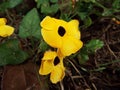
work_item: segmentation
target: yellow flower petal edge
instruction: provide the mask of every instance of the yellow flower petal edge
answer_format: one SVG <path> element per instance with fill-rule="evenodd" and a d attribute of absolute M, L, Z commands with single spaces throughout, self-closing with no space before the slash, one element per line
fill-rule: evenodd
<path fill-rule="evenodd" d="M 3 25 L 5 25 L 7 21 L 7 19 L 5 18 L 0 18 L 0 26 Z"/>
<path fill-rule="evenodd" d="M 40 63 L 42 63 L 40 67 L 39 73 L 42 75 L 46 75 L 50 73 L 51 73 L 52 69 L 53 71 L 54 63 L 53 65 L 52 60 L 46 61 L 44 60 Z"/>
<path fill-rule="evenodd" d="M 54 28 L 54 30 L 58 28 L 58 26 L 63 24 L 64 25 L 66 25 L 68 23 L 62 20 L 53 18 L 49 16 L 46 16 L 42 21 L 41 23 L 40 21 L 40 26 L 45 29 L 48 30 L 53 30 Z M 60 25 L 58 25 L 58 24 L 59 24 Z"/>
<path fill-rule="evenodd" d="M 52 70 L 50 77 L 51 82 L 55 84 L 63 79 L 65 75 L 65 71 L 64 73 L 65 68 L 63 66 L 63 68 L 59 65 L 60 66 L 56 66 L 54 70 L 53 68 L 53 72 Z"/>
<path fill-rule="evenodd" d="M 6 37 L 12 35 L 14 31 L 14 28 L 10 26 L 6 25 L 2 25 L 1 27 L 0 25 L 0 36 L 2 37 Z"/>
<path fill-rule="evenodd" d="M 7 19 L 5 18 L 0 18 L 0 36 L 2 37 L 6 37 L 12 35 L 14 31 L 14 28 L 8 25 L 6 25 Z"/>
<path fill-rule="evenodd" d="M 72 21 L 68 22 L 68 28 L 67 26 L 68 31 L 68 35 L 72 36 L 78 39 L 82 38 L 81 37 L 81 34 L 78 27 L 79 27 L 79 23 L 78 20 L 70 20 Z M 71 29 L 72 27 L 72 31 Z"/>
<path fill-rule="evenodd" d="M 63 64 L 63 57 L 60 57 L 60 55 L 58 55 L 58 53 L 54 51 L 47 51 L 43 54 L 45 55 L 43 56 L 40 68 L 39 73 L 41 75 L 45 75 L 50 74 L 50 79 L 52 83 L 56 83 L 60 81 L 64 78 L 65 74 L 65 68 Z"/>
<path fill-rule="evenodd" d="M 66 38 L 64 38 L 63 43 L 62 45 L 64 45 L 60 48 L 58 48 L 58 53 L 60 53 L 64 56 L 68 56 L 72 54 L 73 52 L 73 54 L 77 52 L 81 47 L 82 49 L 83 43 L 83 42 L 79 40 L 69 36 Z M 71 54 L 71 52 L 72 52 L 72 53 Z"/>
<path fill-rule="evenodd" d="M 42 60 L 39 72 L 41 75 L 46 75 L 50 73 L 53 69 L 54 65 L 53 62 L 55 58 L 57 55 L 55 51 L 49 51 L 51 50 L 45 52 L 43 57 Z"/>
<path fill-rule="evenodd" d="M 72 20 L 68 22 L 67 22 L 63 20 L 52 18 L 48 16 L 46 16 L 40 24 L 42 28 L 41 31 L 44 41 L 52 47 L 54 48 L 58 48 L 61 53 L 62 54 L 66 56 L 68 56 L 78 51 L 83 45 L 82 41 L 80 40 L 81 36 L 79 29 L 79 24 L 78 20 Z"/>

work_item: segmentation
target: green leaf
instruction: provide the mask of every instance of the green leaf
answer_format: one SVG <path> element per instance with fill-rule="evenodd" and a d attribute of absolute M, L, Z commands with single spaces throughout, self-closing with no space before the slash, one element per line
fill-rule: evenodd
<path fill-rule="evenodd" d="M 84 21 L 84 23 L 85 27 L 89 27 L 92 23 L 92 19 L 89 17 L 87 17 Z"/>
<path fill-rule="evenodd" d="M 9 8 L 13 8 L 23 2 L 23 0 L 10 0 L 8 1 L 9 5 Z"/>
<path fill-rule="evenodd" d="M 83 20 L 89 15 L 85 12 L 78 12 L 78 16 L 82 19 L 81 20 L 85 21 Z"/>
<path fill-rule="evenodd" d="M 44 3 L 41 7 L 41 13 L 48 14 L 53 14 L 57 12 L 59 8 L 59 5 L 58 4 L 54 4 L 50 6 L 48 2 L 46 3 Z"/>
<path fill-rule="evenodd" d="M 92 39 L 92 40 L 88 42 L 89 43 L 85 45 L 86 47 L 90 52 L 88 53 L 92 53 L 99 49 L 103 47 L 104 44 L 103 41 L 101 41 L 97 39 Z"/>
<path fill-rule="evenodd" d="M 112 3 L 112 7 L 116 9 L 120 9 L 120 0 L 114 0 L 113 5 Z"/>
<path fill-rule="evenodd" d="M 89 56 L 87 54 L 83 53 L 82 53 L 77 56 L 77 57 L 80 64 L 84 64 L 85 63 L 89 60 Z"/>
<path fill-rule="evenodd" d="M 85 17 L 88 17 L 94 9 L 93 7 L 93 3 L 90 2 L 86 3 L 85 4 L 84 0 L 83 1 L 79 0 L 77 4 L 76 2 L 76 8 L 78 16 L 82 19 L 81 20 L 85 21 L 83 20 L 87 18 Z"/>
<path fill-rule="evenodd" d="M 0 12 L 5 12 L 5 10 L 9 8 L 13 8 L 23 2 L 23 0 L 9 0 L 0 4 Z"/>
<path fill-rule="evenodd" d="M 37 10 L 35 9 L 37 8 L 33 8 L 32 10 L 27 13 L 27 16 L 26 14 L 22 21 L 19 28 L 19 35 L 21 38 L 34 37 L 38 39 L 42 38 L 41 37 L 40 28 L 40 24 L 39 26 L 40 21 Z"/>
<path fill-rule="evenodd" d="M 0 45 L 0 66 L 3 66 L 9 64 L 19 64 L 23 62 L 28 58 L 28 54 L 22 50 L 20 49 L 19 45 L 19 41 L 15 39 L 13 40 L 9 40 L 4 43 Z"/>
<path fill-rule="evenodd" d="M 37 0 L 37 8 L 40 8 L 41 5 L 49 2 L 49 0 Z"/>
<path fill-rule="evenodd" d="M 114 9 L 104 9 L 104 12 L 101 14 L 104 16 L 110 16 L 114 13 Z"/>
<path fill-rule="evenodd" d="M 41 42 L 39 46 L 39 52 L 45 52 L 49 47 L 47 43 L 45 43 L 42 39 Z"/>
<path fill-rule="evenodd" d="M 60 15 L 60 19 L 67 21 L 70 21 L 72 19 L 68 17 L 70 16 L 69 15 L 65 13 Z"/>
<path fill-rule="evenodd" d="M 55 4 L 51 5 L 51 6 L 50 10 L 51 8 L 51 13 L 56 13 L 58 11 L 59 7 L 59 5 L 58 4 Z"/>
<path fill-rule="evenodd" d="M 58 0 L 50 0 L 50 2 L 54 3 L 58 2 Z"/>
<path fill-rule="evenodd" d="M 83 0 L 86 2 L 91 2 L 95 3 L 97 1 L 93 0 Z"/>
<path fill-rule="evenodd" d="M 8 2 L 4 2 L 0 4 L 0 12 L 6 12 L 4 11 L 8 8 L 9 4 Z"/>

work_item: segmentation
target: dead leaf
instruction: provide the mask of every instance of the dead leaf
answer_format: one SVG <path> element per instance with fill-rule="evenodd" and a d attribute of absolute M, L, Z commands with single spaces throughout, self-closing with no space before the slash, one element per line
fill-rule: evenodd
<path fill-rule="evenodd" d="M 40 85 L 38 78 L 38 74 L 37 73 L 39 69 L 40 68 L 36 66 L 36 65 L 32 63 L 28 63 L 26 64 L 18 65 L 16 65 L 12 66 L 14 65 L 9 65 L 4 67 L 4 70 L 2 78 L 2 82 L 1 86 L 2 90 L 43 90 L 43 88 L 40 88 L 44 86 L 39 87 L 41 86 Z M 41 81 L 43 84 L 41 85 L 45 85 L 44 84 L 45 81 Z M 46 88 L 44 88 L 44 90 L 48 90 L 47 86 Z"/>

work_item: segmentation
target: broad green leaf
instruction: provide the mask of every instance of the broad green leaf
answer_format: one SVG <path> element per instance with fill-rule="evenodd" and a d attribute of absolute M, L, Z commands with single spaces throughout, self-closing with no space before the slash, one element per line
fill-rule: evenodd
<path fill-rule="evenodd" d="M 70 16 L 69 15 L 65 13 L 66 14 L 61 14 L 60 19 L 67 21 L 70 21 L 72 19 L 68 17 Z"/>
<path fill-rule="evenodd" d="M 83 53 L 82 53 L 77 56 L 77 57 L 80 64 L 84 64 L 85 63 L 89 60 L 89 56 L 87 54 Z"/>
<path fill-rule="evenodd" d="M 104 12 L 101 14 L 104 16 L 110 16 L 114 13 L 114 9 L 104 9 Z"/>
<path fill-rule="evenodd" d="M 48 14 L 53 14 L 57 12 L 59 8 L 59 5 L 57 4 L 50 5 L 47 1 L 47 3 L 44 3 L 41 7 L 41 13 Z"/>
<path fill-rule="evenodd" d="M 80 20 L 83 20 L 89 15 L 85 12 L 78 12 L 78 16 L 82 19 Z"/>
<path fill-rule="evenodd" d="M 22 3 L 23 0 L 10 0 L 0 3 L 0 12 L 5 12 L 5 10 L 9 8 L 13 8 L 21 3 Z"/>
<path fill-rule="evenodd" d="M 46 2 L 42 4 L 41 7 L 41 13 L 47 14 L 52 12 L 51 11 L 50 9 L 49 11 L 50 7 L 49 2 Z"/>
<path fill-rule="evenodd" d="M 91 2 L 95 3 L 97 1 L 93 0 L 83 0 L 86 2 Z"/>
<path fill-rule="evenodd" d="M 97 1 L 95 0 L 89 0 L 94 3 Z"/>
<path fill-rule="evenodd" d="M 9 3 L 8 2 L 4 2 L 0 4 L 0 12 L 5 12 L 6 8 L 7 10 L 9 6 Z"/>
<path fill-rule="evenodd" d="M 58 2 L 58 0 L 50 0 L 50 2 L 54 3 Z"/>
<path fill-rule="evenodd" d="M 45 3 L 48 3 L 50 1 L 48 0 L 37 0 L 37 8 L 40 8 L 41 5 Z"/>
<path fill-rule="evenodd" d="M 120 9 L 120 0 L 114 0 L 113 5 L 112 3 L 112 7 L 116 9 Z"/>
<path fill-rule="evenodd" d="M 9 40 L 4 43 L 0 45 L 0 66 L 3 66 L 9 64 L 19 64 L 23 62 L 28 58 L 28 54 L 22 50 L 20 49 L 19 45 L 19 41 L 14 39 L 15 40 Z"/>
<path fill-rule="evenodd" d="M 23 0 L 10 0 L 8 1 L 9 5 L 9 8 L 13 8 L 23 2 Z"/>
<path fill-rule="evenodd" d="M 89 52 L 90 50 L 91 53 L 94 52 L 99 49 L 103 47 L 104 44 L 103 41 L 101 41 L 97 39 L 91 39 L 93 40 L 89 41 L 89 43 L 85 45 Z"/>
<path fill-rule="evenodd" d="M 51 6 L 50 10 L 51 8 L 51 12 L 56 13 L 58 11 L 59 7 L 59 5 L 58 4 L 55 4 L 51 5 Z"/>
<path fill-rule="evenodd" d="M 80 51 L 77 56 L 78 60 L 80 64 L 84 64 L 85 62 L 89 60 L 89 55 L 95 53 L 95 51 L 103 47 L 104 44 L 102 43 L 104 42 L 97 39 L 93 39 L 86 44 L 85 45 Z"/>
<path fill-rule="evenodd" d="M 89 2 L 85 3 L 84 0 L 82 1 L 79 0 L 78 3 L 76 3 L 77 8 L 76 6 L 77 9 L 77 13 L 78 15 L 81 19 L 82 20 L 84 21 L 85 18 L 89 16 L 89 15 L 93 10 L 93 3 Z"/>
<path fill-rule="evenodd" d="M 39 46 L 39 52 L 45 52 L 49 47 L 47 43 L 45 43 L 42 39 L 41 42 Z"/>
<path fill-rule="evenodd" d="M 41 38 L 40 29 L 40 24 L 39 26 L 40 21 L 37 10 L 35 9 L 37 8 L 33 8 L 32 10 L 27 13 L 27 15 L 25 15 L 20 25 L 19 30 L 19 35 L 21 38 L 34 37 L 40 39 Z"/>
<path fill-rule="evenodd" d="M 85 27 L 89 27 L 92 23 L 92 19 L 89 17 L 87 17 L 84 21 L 84 23 Z"/>

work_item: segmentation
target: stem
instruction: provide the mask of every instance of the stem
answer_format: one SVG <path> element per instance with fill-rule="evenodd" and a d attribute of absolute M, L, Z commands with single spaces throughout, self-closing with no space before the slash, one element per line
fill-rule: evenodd
<path fill-rule="evenodd" d="M 64 87 L 62 81 L 60 81 L 60 84 L 61 90 L 64 90 Z"/>

